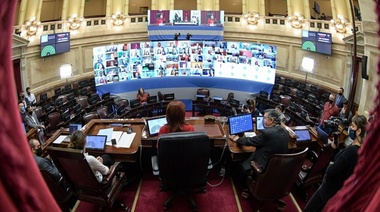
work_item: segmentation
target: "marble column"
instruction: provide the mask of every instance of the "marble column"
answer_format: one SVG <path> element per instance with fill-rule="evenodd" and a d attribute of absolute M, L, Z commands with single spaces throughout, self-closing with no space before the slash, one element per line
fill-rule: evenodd
<path fill-rule="evenodd" d="M 219 0 L 197 0 L 197 10 L 220 10 L 220 5 Z"/>
<path fill-rule="evenodd" d="M 129 4 L 129 0 L 107 0 L 106 16 L 108 17 L 112 16 L 112 15 L 117 13 L 125 15 L 128 15 Z"/>
<path fill-rule="evenodd" d="M 342 18 L 347 20 L 350 22 L 352 22 L 352 17 L 351 17 L 349 0 L 331 0 L 331 6 L 333 18 L 334 19 Z"/>
<path fill-rule="evenodd" d="M 249 12 L 253 12 L 258 13 L 261 15 L 265 15 L 265 0 L 251 1 L 253 0 L 242 0 L 242 7 L 243 14 L 245 14 Z"/>
<path fill-rule="evenodd" d="M 299 15 L 305 16 L 304 6 L 304 2 L 309 0 L 301 0 L 303 1 L 295 0 L 287 0 L 288 11 L 288 15 L 290 16 Z"/>
<path fill-rule="evenodd" d="M 39 21 L 40 19 L 42 4 L 42 0 L 22 0 L 20 6 L 19 21 L 19 25 L 21 25 L 25 24 L 26 21 L 34 19 L 33 20 Z"/>
<path fill-rule="evenodd" d="M 84 8 L 85 0 L 64 0 L 63 4 L 62 19 L 65 20 L 69 18 L 70 17 L 83 17 L 84 12 Z"/>
<path fill-rule="evenodd" d="M 152 10 L 174 10 L 174 0 L 152 0 L 151 2 L 151 6 Z"/>

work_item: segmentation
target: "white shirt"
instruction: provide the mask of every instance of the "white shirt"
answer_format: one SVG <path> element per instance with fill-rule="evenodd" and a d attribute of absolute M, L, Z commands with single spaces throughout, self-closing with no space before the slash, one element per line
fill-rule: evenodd
<path fill-rule="evenodd" d="M 35 104 L 36 103 L 36 99 L 34 94 L 32 93 L 31 92 L 29 96 L 26 92 L 25 96 L 31 104 Z"/>
<path fill-rule="evenodd" d="M 108 174 L 109 170 L 109 168 L 108 167 L 104 165 L 100 162 L 93 156 L 88 154 L 89 153 L 84 153 L 86 159 L 92 170 L 98 181 L 98 182 L 102 182 L 103 176 L 104 175 Z"/>

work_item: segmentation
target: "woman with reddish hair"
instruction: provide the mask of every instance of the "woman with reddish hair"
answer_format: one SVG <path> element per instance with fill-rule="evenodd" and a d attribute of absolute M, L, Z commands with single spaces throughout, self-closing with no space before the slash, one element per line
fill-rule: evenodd
<path fill-rule="evenodd" d="M 185 119 L 185 106 L 183 102 L 179 101 L 171 101 L 168 105 L 166 110 L 166 114 L 167 124 L 166 124 L 160 128 L 159 133 L 159 137 L 161 134 L 165 134 L 175 132 L 179 132 L 194 131 L 194 127 L 186 122 Z"/>

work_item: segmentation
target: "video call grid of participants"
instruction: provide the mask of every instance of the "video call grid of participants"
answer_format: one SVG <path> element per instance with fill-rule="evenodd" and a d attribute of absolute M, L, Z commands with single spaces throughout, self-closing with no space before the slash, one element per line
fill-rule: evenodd
<path fill-rule="evenodd" d="M 94 59 L 94 70 L 95 80 L 97 85 L 144 78 L 178 76 L 198 76 L 235 78 L 251 80 L 270 83 L 274 82 L 276 63 L 276 46 L 261 44 L 241 42 L 211 41 L 158 41 L 156 42 L 135 42 L 108 46 L 96 47 L 93 49 Z"/>

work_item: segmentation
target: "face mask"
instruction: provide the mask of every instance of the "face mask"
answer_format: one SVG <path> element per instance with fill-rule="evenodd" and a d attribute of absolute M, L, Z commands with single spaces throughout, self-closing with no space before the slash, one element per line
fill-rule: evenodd
<path fill-rule="evenodd" d="M 27 92 L 28 95 L 30 95 L 30 92 Z"/>
<path fill-rule="evenodd" d="M 329 100 L 330 104 L 333 104 L 334 101 L 333 100 Z"/>
<path fill-rule="evenodd" d="M 33 114 L 33 111 L 31 111 L 27 112 L 31 115 Z"/>
<path fill-rule="evenodd" d="M 339 93 L 340 96 L 344 94 L 340 93 Z"/>
<path fill-rule="evenodd" d="M 41 147 L 36 150 L 36 154 L 37 156 L 41 156 L 42 154 L 42 148 Z"/>
<path fill-rule="evenodd" d="M 357 130 L 352 130 L 350 127 L 348 130 L 349 137 L 353 140 L 355 139 L 356 133 Z"/>
<path fill-rule="evenodd" d="M 20 108 L 20 111 L 23 113 L 25 113 L 25 107 L 24 106 Z"/>

